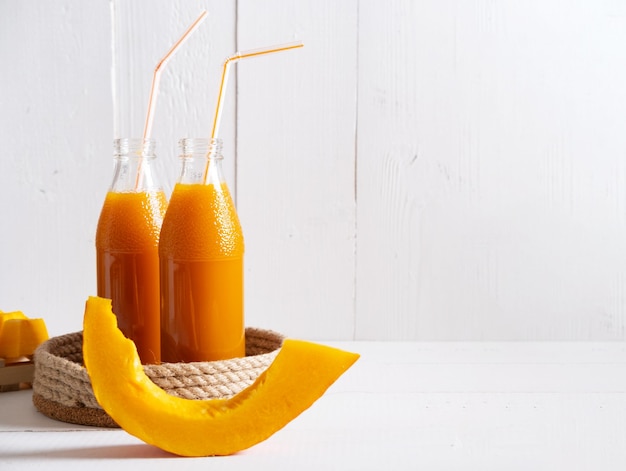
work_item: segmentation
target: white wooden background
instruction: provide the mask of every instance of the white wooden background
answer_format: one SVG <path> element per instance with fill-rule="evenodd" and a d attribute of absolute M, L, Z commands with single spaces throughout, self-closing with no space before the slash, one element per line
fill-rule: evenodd
<path fill-rule="evenodd" d="M 615 0 L 534 0 L 523 2 L 487 0 L 343 0 L 187 1 L 183 0 L 0 0 L 0 310 L 22 309 L 27 315 L 45 317 L 52 336 L 80 329 L 85 298 L 95 292 L 94 231 L 111 173 L 112 137 L 141 134 L 153 68 L 170 45 L 205 7 L 210 17 L 169 64 L 163 76 L 153 131 L 170 187 L 176 178 L 178 138 L 209 135 L 222 60 L 233 52 L 296 40 L 304 41 L 305 49 L 240 62 L 232 75 L 221 129 L 228 181 L 234 191 L 246 238 L 246 323 L 312 339 L 449 340 L 626 340 L 626 2 Z"/>

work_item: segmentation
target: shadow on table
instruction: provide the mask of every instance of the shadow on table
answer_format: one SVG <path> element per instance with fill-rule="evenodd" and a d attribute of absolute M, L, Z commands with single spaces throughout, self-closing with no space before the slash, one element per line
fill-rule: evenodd
<path fill-rule="evenodd" d="M 56 459 L 71 460 L 104 459 L 136 459 L 177 458 L 178 456 L 169 453 L 151 445 L 143 444 L 125 444 L 123 445 L 114 445 L 74 448 L 35 451 L 15 452 L 3 453 L 3 459 L 8 460 L 14 460 L 27 459 L 30 461 L 34 459 Z"/>

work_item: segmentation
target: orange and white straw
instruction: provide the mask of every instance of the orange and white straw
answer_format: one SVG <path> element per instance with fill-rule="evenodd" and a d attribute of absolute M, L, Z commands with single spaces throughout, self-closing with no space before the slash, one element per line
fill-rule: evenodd
<path fill-rule="evenodd" d="M 217 103 L 211 135 L 212 139 L 216 138 L 218 134 L 225 93 L 228 80 L 228 75 L 231 64 L 235 63 L 239 60 L 277 52 L 290 50 L 303 47 L 303 42 L 295 42 L 263 48 L 238 52 L 227 58 L 224 63 Z"/>
<path fill-rule="evenodd" d="M 174 54 L 198 27 L 207 16 L 206 10 L 203 10 L 197 19 L 193 22 L 176 42 L 172 46 L 156 65 L 153 76 L 148 103 L 147 115 L 144 127 L 143 136 L 144 142 L 151 137 L 152 127 L 156 105 L 161 74 L 165 66 Z M 136 179 L 135 184 L 136 191 L 141 187 L 142 183 L 143 149 L 138 164 Z"/>
<path fill-rule="evenodd" d="M 170 49 L 157 64 L 154 71 L 150 93 L 148 104 L 148 110 L 145 123 L 143 137 L 145 139 L 149 138 L 151 134 L 153 120 L 161 73 L 162 73 L 164 67 L 174 54 L 197 28 L 206 17 L 208 12 L 203 11 L 198 18 L 194 21 L 177 41 L 173 45 Z"/>

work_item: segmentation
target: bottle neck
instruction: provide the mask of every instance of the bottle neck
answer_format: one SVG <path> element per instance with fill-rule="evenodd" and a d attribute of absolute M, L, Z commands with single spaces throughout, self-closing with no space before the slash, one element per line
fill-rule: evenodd
<path fill-rule="evenodd" d="M 222 148 L 222 143 L 221 139 L 190 138 L 184 138 L 179 141 L 181 166 L 181 171 L 179 175 L 178 183 L 189 184 L 220 184 L 224 182 L 221 166 L 221 162 L 223 159 L 221 152 Z"/>
<path fill-rule="evenodd" d="M 133 156 L 131 155 L 139 156 L 143 155 L 145 157 L 155 157 L 155 153 L 156 143 L 155 139 L 149 138 L 150 139 L 134 138 L 118 138 L 113 141 L 114 153 L 114 157 Z"/>
<path fill-rule="evenodd" d="M 114 166 L 114 173 L 110 191 L 117 192 L 138 192 L 162 190 L 162 184 L 158 177 L 158 173 L 156 169 L 156 157 L 155 153 L 156 141 L 152 139 L 128 138 L 114 139 L 114 150 L 113 154 Z"/>

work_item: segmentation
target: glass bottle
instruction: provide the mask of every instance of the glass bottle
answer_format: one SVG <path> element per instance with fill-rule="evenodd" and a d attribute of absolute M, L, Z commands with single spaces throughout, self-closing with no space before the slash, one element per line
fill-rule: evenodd
<path fill-rule="evenodd" d="M 113 310 L 117 317 L 119 327 L 126 336 L 135 342 L 142 364 L 160 363 L 160 307 L 158 245 L 160 230 L 167 205 L 166 197 L 156 165 L 155 143 L 153 139 L 135 139 L 123 138 L 114 140 L 114 174 L 112 183 L 107 193 L 98 222 L 96 237 L 97 267 L 97 288 L 98 296 L 111 299 Z"/>
<path fill-rule="evenodd" d="M 163 223 L 159 245 L 161 288 L 161 336 L 162 362 L 212 361 L 245 356 L 243 293 L 243 270 L 244 240 L 238 216 L 221 168 L 221 139 L 182 139 L 180 143 L 181 151 L 181 171 L 173 191 Z"/>

